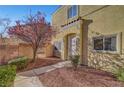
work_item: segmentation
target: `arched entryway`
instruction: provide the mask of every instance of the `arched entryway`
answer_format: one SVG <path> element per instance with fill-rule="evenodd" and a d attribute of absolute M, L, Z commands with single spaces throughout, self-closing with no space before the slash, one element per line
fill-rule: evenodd
<path fill-rule="evenodd" d="M 69 59 L 69 56 L 72 55 L 79 54 L 80 56 L 80 63 L 84 65 L 88 65 L 88 26 L 91 22 L 92 24 L 92 20 L 81 20 L 80 26 L 80 30 L 78 34 L 75 30 L 75 33 L 70 33 L 64 36 L 64 42 L 63 40 L 64 44 L 64 59 Z M 77 50 L 78 48 L 78 52 Z M 71 50 L 75 50 L 73 51 Z M 76 50 L 76 53 L 75 51 Z"/>
<path fill-rule="evenodd" d="M 69 33 L 71 34 L 66 34 L 68 35 L 64 36 L 64 59 L 69 59 L 70 56 L 75 55 L 79 55 L 79 36 L 75 33 Z"/>

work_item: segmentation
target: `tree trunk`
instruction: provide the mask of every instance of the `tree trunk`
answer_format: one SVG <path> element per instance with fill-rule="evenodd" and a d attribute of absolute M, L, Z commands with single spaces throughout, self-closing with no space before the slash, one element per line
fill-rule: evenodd
<path fill-rule="evenodd" d="M 34 49 L 33 52 L 33 57 L 32 62 L 35 62 L 36 58 L 37 49 Z"/>

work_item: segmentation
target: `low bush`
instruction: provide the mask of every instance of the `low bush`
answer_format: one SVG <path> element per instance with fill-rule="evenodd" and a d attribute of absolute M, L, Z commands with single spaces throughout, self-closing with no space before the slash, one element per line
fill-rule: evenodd
<path fill-rule="evenodd" d="M 74 68 L 74 70 L 76 70 L 78 66 L 79 62 L 79 57 L 81 56 L 77 55 L 72 55 L 74 56 L 70 56 L 70 58 L 72 65 Z"/>
<path fill-rule="evenodd" d="M 27 66 L 28 60 L 28 58 L 26 57 L 18 57 L 18 58 L 10 60 L 8 63 L 11 65 L 16 65 L 17 67 L 17 69 L 20 69 L 18 70 L 23 69 Z"/>
<path fill-rule="evenodd" d="M 0 66 L 0 87 L 8 87 L 13 85 L 16 74 L 16 66 L 4 65 L 5 66 Z"/>
<path fill-rule="evenodd" d="M 120 68 L 116 69 L 116 71 L 114 73 L 114 74 L 119 81 L 124 81 L 124 68 Z"/>

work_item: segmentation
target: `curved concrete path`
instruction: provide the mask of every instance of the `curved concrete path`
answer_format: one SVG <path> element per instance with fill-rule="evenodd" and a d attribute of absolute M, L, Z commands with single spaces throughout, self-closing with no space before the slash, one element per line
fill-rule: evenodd
<path fill-rule="evenodd" d="M 61 68 L 70 64 L 70 61 L 66 61 L 62 62 L 52 65 L 39 68 L 38 68 L 31 70 L 19 73 L 16 75 L 16 78 L 14 82 L 14 87 L 43 87 L 43 85 L 40 81 L 38 77 L 38 75 L 48 72 L 49 72 L 58 68 Z"/>

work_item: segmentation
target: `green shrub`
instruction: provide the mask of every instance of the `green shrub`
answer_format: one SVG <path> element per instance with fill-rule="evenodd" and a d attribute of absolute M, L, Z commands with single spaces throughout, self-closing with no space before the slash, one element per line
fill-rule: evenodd
<path fill-rule="evenodd" d="M 16 74 L 16 66 L 4 65 L 5 66 L 0 66 L 0 87 L 8 87 L 13 85 Z"/>
<path fill-rule="evenodd" d="M 117 69 L 114 73 L 114 74 L 118 80 L 123 81 L 124 81 L 124 68 L 121 68 Z"/>
<path fill-rule="evenodd" d="M 17 67 L 17 69 L 23 69 L 27 66 L 28 60 L 28 58 L 26 57 L 18 57 L 20 58 L 13 59 L 8 62 L 10 65 L 16 65 Z"/>
<path fill-rule="evenodd" d="M 74 70 L 76 70 L 78 66 L 79 62 L 79 57 L 81 56 L 77 55 L 73 55 L 75 56 L 70 56 L 70 58 L 72 65 L 74 68 Z"/>

